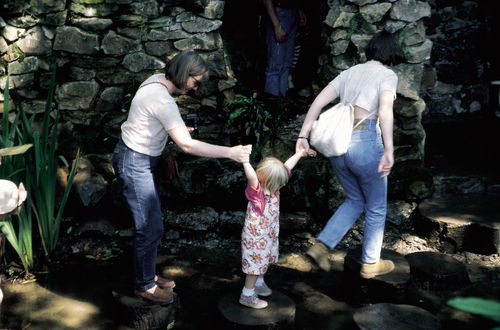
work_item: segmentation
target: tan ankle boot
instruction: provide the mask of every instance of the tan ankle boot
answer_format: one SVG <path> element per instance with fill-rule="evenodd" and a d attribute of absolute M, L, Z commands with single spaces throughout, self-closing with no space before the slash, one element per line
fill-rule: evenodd
<path fill-rule="evenodd" d="M 362 263 L 361 266 L 360 275 L 362 278 L 369 279 L 374 277 L 377 276 L 389 273 L 394 270 L 395 267 L 393 262 L 390 260 L 386 260 L 380 259 L 378 262 L 369 264 L 367 263 Z"/>
<path fill-rule="evenodd" d="M 311 257 L 322 270 L 327 272 L 331 270 L 331 265 L 329 259 L 329 250 L 327 246 L 320 242 L 316 242 L 313 246 L 309 248 L 306 254 Z"/>

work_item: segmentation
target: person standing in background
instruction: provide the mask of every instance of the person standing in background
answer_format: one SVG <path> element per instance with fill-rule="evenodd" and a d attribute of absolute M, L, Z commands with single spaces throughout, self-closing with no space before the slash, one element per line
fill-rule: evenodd
<path fill-rule="evenodd" d="M 262 0 L 267 14 L 267 21 L 265 34 L 267 53 L 265 74 L 264 91 L 272 95 L 279 96 L 285 96 L 289 85 L 289 72 L 293 64 L 295 46 L 299 27 L 306 24 L 306 16 L 299 6 L 299 0 Z"/>

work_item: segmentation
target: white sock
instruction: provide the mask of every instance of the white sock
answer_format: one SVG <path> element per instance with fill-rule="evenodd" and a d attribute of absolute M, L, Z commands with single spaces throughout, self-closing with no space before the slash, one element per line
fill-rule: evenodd
<path fill-rule="evenodd" d="M 265 284 L 264 279 L 263 277 L 258 277 L 255 284 L 257 286 L 263 286 Z"/>
<path fill-rule="evenodd" d="M 153 287 L 147 290 L 146 291 L 153 294 L 157 286 L 158 285 L 154 285 Z"/>
<path fill-rule="evenodd" d="M 243 287 L 242 294 L 246 296 L 253 296 L 255 294 L 255 290 L 254 288 L 250 289 L 248 289 L 245 287 Z"/>

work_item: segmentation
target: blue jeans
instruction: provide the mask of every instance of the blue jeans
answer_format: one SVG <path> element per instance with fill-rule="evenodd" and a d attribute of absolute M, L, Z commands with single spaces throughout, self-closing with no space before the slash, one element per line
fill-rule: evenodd
<path fill-rule="evenodd" d="M 136 152 L 129 148 L 120 140 L 116 145 L 113 156 L 113 166 L 118 180 L 122 188 L 122 191 L 133 217 L 135 225 L 135 231 L 133 255 L 134 265 L 134 280 L 135 288 L 140 291 L 145 291 L 153 287 L 155 283 L 157 248 L 163 234 L 163 218 L 161 209 L 159 193 L 154 173 L 161 156 L 155 157 Z"/>
<path fill-rule="evenodd" d="M 278 43 L 275 37 L 274 29 L 269 19 L 266 29 L 267 59 L 267 66 L 265 72 L 265 84 L 264 88 L 265 92 L 269 93 L 276 96 L 285 96 L 288 86 L 288 78 L 290 69 L 293 64 L 293 59 L 297 33 L 298 31 L 298 18 L 297 9 L 288 9 L 275 7 L 276 13 L 282 26 L 286 32 L 287 36 L 284 42 Z"/>
<path fill-rule="evenodd" d="M 343 188 L 347 198 L 339 207 L 327 223 L 317 238 L 331 249 L 337 245 L 364 211 L 364 229 L 361 262 L 366 263 L 374 263 L 379 261 L 382 245 L 387 208 L 387 177 L 381 178 L 377 170 L 379 162 L 384 151 L 380 130 L 377 124 L 377 120 L 368 119 L 361 124 L 364 128 L 354 130 L 349 148 L 346 154 L 336 157 L 331 157 L 330 161 L 338 179 Z"/>

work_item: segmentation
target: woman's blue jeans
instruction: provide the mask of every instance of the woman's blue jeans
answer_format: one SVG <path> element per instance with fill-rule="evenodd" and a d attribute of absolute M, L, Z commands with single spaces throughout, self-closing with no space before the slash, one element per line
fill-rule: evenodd
<path fill-rule="evenodd" d="M 354 129 L 350 146 L 346 154 L 336 157 L 331 157 L 330 161 L 338 179 L 343 188 L 347 198 L 339 207 L 327 223 L 317 238 L 331 249 L 337 245 L 364 211 L 364 229 L 361 262 L 366 263 L 374 263 L 379 260 L 381 251 L 387 210 L 387 177 L 381 178 L 381 173 L 377 172 L 378 165 L 384 151 L 380 130 L 377 124 L 377 120 L 367 119 L 361 125 L 363 129 Z"/>
<path fill-rule="evenodd" d="M 274 29 L 269 19 L 266 28 L 267 60 L 267 66 L 265 72 L 265 84 L 264 88 L 265 92 L 269 93 L 276 96 L 285 96 L 289 82 L 289 72 L 293 64 L 293 59 L 298 29 L 298 18 L 297 9 L 288 9 L 275 7 L 276 13 L 282 26 L 286 32 L 287 36 L 284 42 L 278 43 L 275 37 Z"/>
<path fill-rule="evenodd" d="M 135 225 L 135 231 L 133 255 L 134 265 L 134 280 L 135 288 L 140 291 L 145 291 L 153 287 L 155 283 L 157 248 L 163 234 L 163 219 L 156 179 L 154 173 L 160 159 L 160 157 L 154 157 L 136 152 L 129 148 L 120 140 L 116 145 L 113 156 L 113 165 L 116 176 L 122 188 L 122 191 L 133 217 Z"/>

